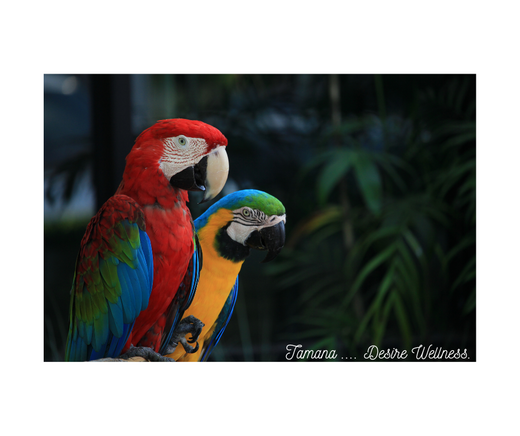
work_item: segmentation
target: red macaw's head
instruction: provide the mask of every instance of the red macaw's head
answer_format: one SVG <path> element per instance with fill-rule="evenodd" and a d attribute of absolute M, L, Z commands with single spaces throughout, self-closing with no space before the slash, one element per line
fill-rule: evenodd
<path fill-rule="evenodd" d="M 226 151 L 227 140 L 223 134 L 216 128 L 200 121 L 183 119 L 160 120 L 155 124 L 141 133 L 127 159 L 124 178 L 136 176 L 135 170 L 128 169 L 134 167 L 140 168 L 149 174 L 150 169 L 162 176 L 174 187 L 190 191 L 204 191 L 202 202 L 212 199 L 221 191 L 227 180 L 229 168 L 229 163 Z"/>

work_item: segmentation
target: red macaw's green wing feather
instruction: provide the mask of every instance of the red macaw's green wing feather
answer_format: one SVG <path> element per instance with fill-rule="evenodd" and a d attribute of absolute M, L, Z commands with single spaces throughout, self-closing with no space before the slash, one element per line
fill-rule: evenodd
<path fill-rule="evenodd" d="M 118 357 L 129 336 L 135 320 L 141 311 L 147 308 L 153 282 L 153 258 L 150 240 L 146 233 L 143 211 L 133 199 L 124 195 L 117 195 L 110 198 L 90 221 L 82 241 L 77 261 L 71 294 L 69 330 L 65 357 L 67 361 L 78 361 L 93 360 L 104 357 Z"/>

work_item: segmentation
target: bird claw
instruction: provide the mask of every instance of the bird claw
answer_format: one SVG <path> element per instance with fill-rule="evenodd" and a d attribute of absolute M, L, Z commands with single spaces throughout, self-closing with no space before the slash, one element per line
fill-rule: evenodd
<path fill-rule="evenodd" d="M 197 341 L 195 347 L 193 347 L 187 343 L 186 339 L 184 338 L 183 337 L 180 341 L 180 342 L 187 353 L 195 353 L 199 348 L 199 344 Z"/>
<path fill-rule="evenodd" d="M 160 354 L 148 347 L 134 347 L 132 346 L 127 352 L 119 356 L 120 360 L 121 359 L 127 360 L 134 357 L 141 357 L 147 361 L 154 362 L 175 362 L 175 360 L 171 358 L 164 356 Z"/>
<path fill-rule="evenodd" d="M 203 323 L 192 315 L 190 315 L 180 321 L 172 335 L 168 348 L 165 354 L 171 354 L 180 342 L 187 353 L 195 353 L 199 348 L 198 342 L 196 342 L 205 324 Z M 188 340 L 185 336 L 190 332 L 192 337 Z M 196 343 L 195 347 L 188 344 L 190 343 Z"/>

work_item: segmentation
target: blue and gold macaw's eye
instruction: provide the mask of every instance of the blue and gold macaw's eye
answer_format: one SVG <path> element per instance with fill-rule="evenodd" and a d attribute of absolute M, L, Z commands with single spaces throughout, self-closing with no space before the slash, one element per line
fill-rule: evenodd
<path fill-rule="evenodd" d="M 187 144 L 187 140 L 184 136 L 180 136 L 178 139 L 178 141 L 179 145 L 184 146 Z"/>
<path fill-rule="evenodd" d="M 251 213 L 250 209 L 246 208 L 244 210 L 243 208 L 242 214 L 246 217 L 248 217 L 252 214 Z"/>

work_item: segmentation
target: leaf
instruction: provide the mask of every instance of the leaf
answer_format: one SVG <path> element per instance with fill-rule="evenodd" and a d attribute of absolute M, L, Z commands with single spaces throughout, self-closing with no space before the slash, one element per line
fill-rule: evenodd
<path fill-rule="evenodd" d="M 401 176 L 399 174 L 394 167 L 392 163 L 385 159 L 381 159 L 379 163 L 386 172 L 401 191 L 405 192 L 409 188 L 408 187 Z"/>
<path fill-rule="evenodd" d="M 357 276 L 356 280 L 347 294 L 343 303 L 344 305 L 348 305 L 348 304 L 352 298 L 359 289 L 369 274 L 373 272 L 376 268 L 382 264 L 394 254 L 396 249 L 396 245 L 392 244 L 369 261 Z"/>
<path fill-rule="evenodd" d="M 476 136 L 476 122 L 473 120 L 469 121 L 449 121 L 442 124 L 435 132 L 439 136 L 444 134 L 449 135 L 467 134 L 472 133 Z"/>
<path fill-rule="evenodd" d="M 331 206 L 314 214 L 311 218 L 304 222 L 301 226 L 301 232 L 305 235 L 315 232 L 316 230 L 325 226 L 331 223 L 341 220 L 342 215 L 342 211 L 340 207 L 336 206 Z"/>
<path fill-rule="evenodd" d="M 455 281 L 452 285 L 451 291 L 454 292 L 458 286 L 471 280 L 475 279 L 476 275 L 476 257 L 471 257 L 466 264 L 463 270 Z"/>
<path fill-rule="evenodd" d="M 374 214 L 379 215 L 381 211 L 382 201 L 382 184 L 380 174 L 374 161 L 370 159 L 369 155 L 365 153 L 356 153 L 356 157 L 353 161 L 354 168 L 358 184 L 362 195 L 368 207 Z"/>
<path fill-rule="evenodd" d="M 383 300 L 387 293 L 393 283 L 394 273 L 395 269 L 393 264 L 387 272 L 380 285 L 376 296 L 374 300 L 361 321 L 358 327 L 354 336 L 354 341 L 358 343 L 362 335 L 365 331 L 369 321 L 376 313 L 380 308 L 382 304 Z"/>
<path fill-rule="evenodd" d="M 467 142 L 474 141 L 476 140 L 476 133 L 475 131 L 471 131 L 469 132 L 461 133 L 454 136 L 444 141 L 443 146 L 446 147 L 455 147 L 463 144 Z"/>
<path fill-rule="evenodd" d="M 465 177 L 469 180 L 475 181 L 475 175 L 476 159 L 471 159 L 463 164 L 455 165 L 451 168 L 440 175 L 438 180 L 441 185 L 439 195 L 442 199 L 452 187 L 461 179 Z"/>
<path fill-rule="evenodd" d="M 328 161 L 331 161 L 336 150 L 327 150 L 319 153 L 303 165 L 302 172 L 305 176 L 312 170 Z"/>
<path fill-rule="evenodd" d="M 341 149 L 331 156 L 330 161 L 322 170 L 318 179 L 318 199 L 321 205 L 325 203 L 332 190 L 336 185 L 348 172 L 351 166 L 351 154 L 349 150 Z"/>
<path fill-rule="evenodd" d="M 315 305 L 318 303 L 313 298 L 319 293 L 323 294 L 335 284 L 337 280 L 336 277 L 326 276 L 323 279 L 319 280 L 314 283 L 308 283 L 303 291 L 299 297 L 298 301 L 302 304 L 307 304 L 307 303 Z"/>
<path fill-rule="evenodd" d="M 312 277 L 320 274 L 320 267 L 309 268 L 308 266 L 302 271 L 295 270 L 290 273 L 285 275 L 285 277 L 279 280 L 279 286 L 282 288 L 291 286 L 301 282 L 304 282 L 312 278 Z"/>
<path fill-rule="evenodd" d="M 462 310 L 463 314 L 468 314 L 475 310 L 476 306 L 476 292 L 474 289 L 473 291 L 468 299 L 465 304 Z"/>
<path fill-rule="evenodd" d="M 398 236 L 401 232 L 401 227 L 397 226 L 384 226 L 369 233 L 367 237 L 360 243 L 361 248 L 360 253 L 362 256 L 367 251 L 371 244 L 373 244 L 378 241 L 390 237 L 394 237 Z"/>
<path fill-rule="evenodd" d="M 475 245 L 475 237 L 471 235 L 464 237 L 455 247 L 454 247 L 446 254 L 445 258 L 445 262 L 449 262 L 459 253 L 463 250 L 470 247 Z"/>
<path fill-rule="evenodd" d="M 381 317 L 378 321 L 374 326 L 374 335 L 372 341 L 374 344 L 379 346 L 383 338 L 385 332 L 386 324 L 388 320 L 388 316 L 390 315 L 390 311 L 394 303 L 395 292 L 391 292 L 382 310 Z"/>
<path fill-rule="evenodd" d="M 412 305 L 414 316 L 423 333 L 426 329 L 423 311 L 421 305 L 422 297 L 421 293 L 423 289 L 420 272 L 417 268 L 415 263 L 411 257 L 408 249 L 402 241 L 399 241 L 399 257 L 397 263 L 398 268 L 397 269 L 402 279 L 401 295 Z"/>
<path fill-rule="evenodd" d="M 469 199 L 473 199 L 475 198 L 476 190 L 476 179 L 473 175 L 472 177 L 468 177 L 468 178 L 465 183 L 461 186 L 458 192 L 458 197 L 464 197 L 467 193 Z"/>
<path fill-rule="evenodd" d="M 402 300 L 398 293 L 393 293 L 394 296 L 393 303 L 395 314 L 402 334 L 404 346 L 405 349 L 411 349 L 412 336 L 410 326 Z"/>

